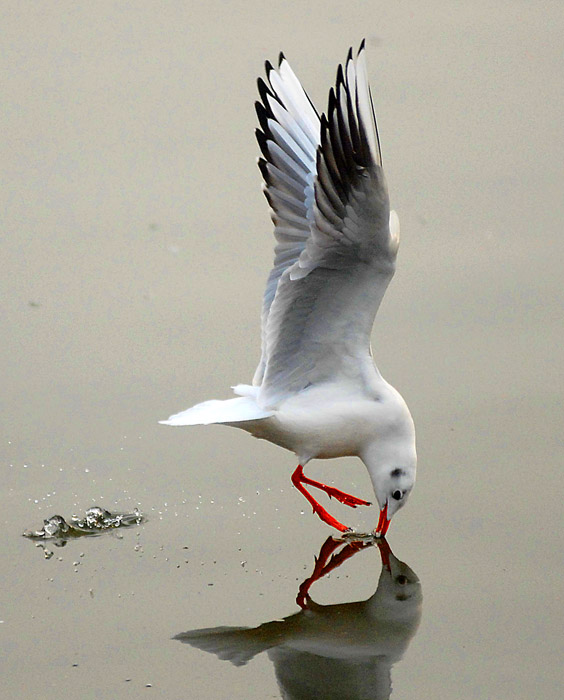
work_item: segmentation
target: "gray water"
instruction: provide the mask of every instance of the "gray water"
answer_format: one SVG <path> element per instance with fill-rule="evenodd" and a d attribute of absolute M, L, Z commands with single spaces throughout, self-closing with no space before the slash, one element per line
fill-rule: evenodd
<path fill-rule="evenodd" d="M 240 698 L 325 697 L 340 683 L 360 697 L 387 697 L 391 675 L 392 698 L 551 700 L 562 696 L 564 559 L 562 461 L 562 259 L 564 252 L 562 40 L 564 17 L 561 3 L 480 2 L 408 4 L 374 2 L 119 4 L 103 0 L 96 3 L 6 3 L 2 10 L 2 230 L 0 237 L 2 324 L 0 596 L 1 698 Z M 250 380 L 259 354 L 259 301 L 272 256 L 271 228 L 255 162 L 255 79 L 282 48 L 317 105 L 323 109 L 336 66 L 365 35 L 369 67 L 392 203 L 399 213 L 403 236 L 397 271 L 377 318 L 372 345 L 381 372 L 404 394 L 416 421 L 420 465 L 416 490 L 388 533 L 394 566 L 387 570 L 376 546 L 366 547 L 311 585 L 309 612 L 295 604 L 300 585 L 308 579 L 329 532 L 290 484 L 293 455 L 234 430 L 217 427 L 171 430 L 157 421 L 202 399 L 228 397 L 230 385 Z M 76 537 L 52 553 L 21 535 L 55 514 L 80 517 L 94 505 L 119 513 L 142 512 L 146 522 L 95 537 Z M 275 620 L 284 620 L 277 642 L 239 666 L 222 659 L 193 630 L 233 627 L 260 628 L 261 642 Z M 357 459 L 312 462 L 310 475 L 370 500 L 367 472 Z M 361 530 L 375 526 L 376 508 L 351 510 L 332 501 L 330 512 Z M 396 561 L 413 574 L 412 595 L 395 605 Z"/>

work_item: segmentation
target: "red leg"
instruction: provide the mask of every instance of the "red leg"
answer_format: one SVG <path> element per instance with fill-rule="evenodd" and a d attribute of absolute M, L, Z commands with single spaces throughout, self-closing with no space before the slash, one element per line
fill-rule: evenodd
<path fill-rule="evenodd" d="M 299 464 L 291 477 L 294 485 L 304 496 L 312 506 L 314 512 L 326 523 L 342 532 L 344 532 L 351 529 L 341 523 L 328 513 L 305 488 L 302 482 L 307 480 L 306 479 L 303 474 L 303 467 Z"/>
<path fill-rule="evenodd" d="M 371 503 L 367 501 L 351 495 L 332 487 L 311 479 L 302 474 L 301 482 L 322 490 L 326 492 L 330 498 L 333 497 L 342 503 L 351 507 L 355 508 L 359 505 L 371 506 Z"/>
<path fill-rule="evenodd" d="M 346 493 L 335 488 L 309 478 L 303 474 L 303 468 L 299 464 L 293 475 L 299 474 L 300 482 L 301 482 L 322 490 L 326 492 L 330 498 L 335 498 L 344 504 L 348 505 L 351 507 L 355 508 L 359 505 L 364 505 L 368 506 L 372 503 Z"/>

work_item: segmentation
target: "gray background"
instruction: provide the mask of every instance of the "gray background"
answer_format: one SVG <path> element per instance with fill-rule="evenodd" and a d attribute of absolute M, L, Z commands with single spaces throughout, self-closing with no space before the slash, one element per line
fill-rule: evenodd
<path fill-rule="evenodd" d="M 171 429 L 156 421 L 205 398 L 229 397 L 229 385 L 249 381 L 259 356 L 259 299 L 272 257 L 271 228 L 255 162 L 255 79 L 281 48 L 320 110 L 348 47 L 367 39 L 369 68 L 392 203 L 400 215 L 402 238 L 398 270 L 377 318 L 372 345 L 381 373 L 401 391 L 413 412 L 418 432 L 419 480 L 409 504 L 394 521 L 388 538 L 395 553 L 418 573 L 424 592 L 423 623 L 394 675 L 395 698 L 558 698 L 562 688 L 563 520 L 562 453 L 563 59 L 564 11 L 561 2 L 240 2 L 2 2 L 1 266 L 1 390 L 0 696 L 8 698 L 130 698 L 279 698 L 271 664 L 264 654 L 240 669 L 169 639 L 187 629 L 220 625 L 254 625 L 295 612 L 294 596 L 328 531 L 290 484 L 294 455 L 225 428 Z M 150 519 L 142 528 L 70 544 L 48 560 L 20 532 L 54 513 L 81 513 L 93 503 L 115 510 L 141 509 Z M 316 585 L 313 597 L 321 602 L 347 602 L 373 594 L 381 566 L 375 549 Z M 312 463 L 310 474 L 370 499 L 369 479 L 358 459 Z M 330 511 L 361 529 L 375 525 L 375 509 L 352 511 L 332 502 Z"/>

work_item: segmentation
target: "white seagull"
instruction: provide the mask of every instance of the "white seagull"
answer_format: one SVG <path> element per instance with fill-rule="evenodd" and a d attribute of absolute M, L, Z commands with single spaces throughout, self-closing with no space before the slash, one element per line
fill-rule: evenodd
<path fill-rule="evenodd" d="M 350 49 L 345 66 L 338 68 L 335 88 L 330 90 L 327 114 L 319 116 L 283 54 L 277 70 L 266 62 L 267 82 L 257 81 L 261 99 L 256 106 L 261 129 L 255 133 L 263 156 L 259 161 L 276 237 L 274 264 L 267 281 L 262 310 L 262 355 L 251 384 L 232 387 L 238 398 L 204 401 L 161 422 L 171 426 L 222 424 L 236 427 L 294 452 L 299 461 L 291 480 L 323 521 L 343 532 L 351 530 L 328 513 L 305 487 L 315 487 L 351 507 L 371 503 L 304 476 L 303 469 L 310 460 L 357 455 L 366 465 L 381 512 L 374 536 L 384 536 L 396 511 L 405 504 L 415 482 L 416 466 L 415 432 L 412 417 L 401 395 L 383 379 L 372 359 L 370 337 L 375 315 L 394 272 L 399 242 L 399 219 L 390 209 L 370 88 L 367 81 L 364 40 L 355 58 Z"/>

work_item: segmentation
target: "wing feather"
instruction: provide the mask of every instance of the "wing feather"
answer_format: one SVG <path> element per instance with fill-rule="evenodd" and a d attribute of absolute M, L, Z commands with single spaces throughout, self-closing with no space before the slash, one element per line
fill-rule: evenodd
<path fill-rule="evenodd" d="M 294 265 L 303 251 L 310 235 L 313 218 L 314 186 L 316 167 L 317 147 L 319 143 L 320 120 L 313 106 L 282 53 L 277 71 L 267 61 L 266 69 L 268 84 L 259 78 L 258 87 L 261 100 L 255 104 L 260 127 L 256 134 L 263 157 L 258 161 L 264 180 L 264 192 L 270 207 L 276 241 L 274 263 L 267 282 L 263 300 L 262 319 L 262 355 L 253 380 L 253 385 L 260 385 L 263 380 L 266 361 L 266 330 L 270 308 L 275 296 L 279 281 L 285 270 Z"/>
<path fill-rule="evenodd" d="M 314 161 L 305 161 L 303 155 L 313 158 L 315 111 L 285 61 L 278 74 L 273 71 L 268 75 L 272 91 L 265 92 L 269 114 L 267 139 L 268 162 L 260 168 L 269 176 L 267 189 L 278 241 L 285 241 L 286 248 L 276 247 L 275 265 L 267 286 L 263 316 L 263 357 L 254 381 L 260 385 L 258 404 L 273 409 L 287 397 L 313 384 L 341 379 L 365 386 L 374 370 L 370 352 L 370 336 L 375 314 L 394 271 L 398 240 L 397 216 L 390 214 L 388 195 L 382 165 L 380 146 L 366 69 L 363 43 L 355 59 L 349 51 L 344 70 L 339 66 L 335 87 L 330 91 L 327 116 L 322 115 Z M 270 123 L 274 116 L 273 102 L 286 112 L 274 128 Z M 300 118 L 301 134 L 283 119 Z M 290 196 L 286 199 L 272 191 L 275 182 Z M 299 181 L 299 192 L 286 190 Z"/>

